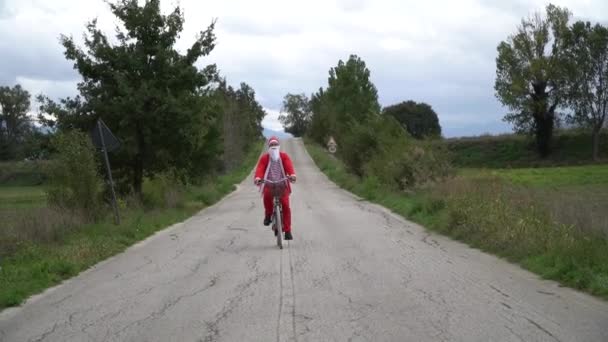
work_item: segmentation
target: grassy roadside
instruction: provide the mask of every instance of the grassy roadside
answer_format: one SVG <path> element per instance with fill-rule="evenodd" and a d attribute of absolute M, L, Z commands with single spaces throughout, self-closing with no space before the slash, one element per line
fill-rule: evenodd
<path fill-rule="evenodd" d="M 591 152 L 591 137 L 589 132 L 574 130 L 557 130 L 554 135 L 553 153 L 545 159 L 539 159 L 533 139 L 529 136 L 514 134 L 509 134 L 497 136 L 487 136 L 456 138 L 447 139 L 441 142 L 446 144 L 453 157 L 453 164 L 458 167 L 477 168 L 505 168 L 564 166 L 593 164 Z M 608 162 L 608 130 L 604 130 L 600 135 L 600 152 L 599 157 L 602 163 Z"/>
<path fill-rule="evenodd" d="M 113 225 L 111 216 L 97 223 L 84 225 L 68 232 L 58 241 L 51 241 L 47 243 L 29 243 L 19 247 L 16 252 L 0 260 L 0 309 L 18 305 L 30 296 L 76 275 L 102 260 L 121 252 L 135 243 L 170 225 L 184 220 L 203 208 L 216 202 L 235 189 L 235 185 L 244 179 L 252 169 L 261 151 L 256 147 L 249 152 L 242 166 L 228 174 L 213 178 L 201 186 L 193 186 L 185 189 L 185 204 L 175 208 L 150 210 L 138 209 L 125 209 L 121 212 L 122 222 L 119 226 Z"/>
<path fill-rule="evenodd" d="M 608 215 L 604 209 L 608 206 L 608 191 L 607 166 L 591 166 L 572 169 L 566 168 L 553 169 L 542 175 L 524 170 L 496 170 L 492 172 L 473 170 L 464 170 L 456 177 L 424 191 L 408 194 L 397 192 L 382 186 L 372 177 L 361 179 L 348 173 L 341 161 L 326 153 L 324 149 L 306 140 L 307 150 L 317 165 L 330 179 L 343 188 L 366 199 L 384 206 L 432 230 L 440 232 L 480 249 L 510 260 L 548 279 L 556 280 L 565 285 L 608 299 Z"/>

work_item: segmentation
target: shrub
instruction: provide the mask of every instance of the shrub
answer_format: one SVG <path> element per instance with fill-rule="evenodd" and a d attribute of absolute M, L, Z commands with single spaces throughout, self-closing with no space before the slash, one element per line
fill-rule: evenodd
<path fill-rule="evenodd" d="M 174 171 L 169 171 L 157 175 L 144 181 L 142 198 L 144 206 L 148 209 L 165 208 L 183 208 L 185 204 L 185 198 L 184 194 L 186 187 L 178 172 Z"/>
<path fill-rule="evenodd" d="M 49 205 L 76 211 L 81 211 L 89 217 L 94 217 L 98 212 L 102 188 L 102 182 L 98 172 L 98 165 L 95 154 L 95 150 L 88 136 L 78 130 L 61 133 L 54 137 L 52 143 L 57 152 L 49 167 L 49 184 L 47 190 Z"/>
<path fill-rule="evenodd" d="M 393 118 L 385 118 L 371 128 L 375 133 L 378 143 L 377 147 L 364 164 L 364 174 L 368 176 L 375 176 L 383 184 L 393 189 L 400 190 L 405 190 L 423 186 L 440 180 L 450 175 L 452 170 L 445 146 L 440 144 L 414 140 L 397 124 Z"/>

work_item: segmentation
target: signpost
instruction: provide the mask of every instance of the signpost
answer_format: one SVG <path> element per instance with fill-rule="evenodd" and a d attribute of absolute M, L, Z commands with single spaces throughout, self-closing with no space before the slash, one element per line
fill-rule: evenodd
<path fill-rule="evenodd" d="M 112 198 L 112 203 L 115 219 L 115 224 L 120 225 L 120 219 L 117 202 L 108 155 L 107 151 L 114 151 L 120 147 L 120 142 L 112 133 L 102 120 L 99 118 L 95 126 L 91 131 L 91 134 L 93 142 L 97 148 L 101 149 L 104 155 L 104 159 L 107 171 L 109 182 Z"/>
<path fill-rule="evenodd" d="M 333 154 L 336 153 L 337 149 L 337 145 L 333 137 L 330 136 L 329 143 L 328 141 L 327 147 L 329 152 Z"/>

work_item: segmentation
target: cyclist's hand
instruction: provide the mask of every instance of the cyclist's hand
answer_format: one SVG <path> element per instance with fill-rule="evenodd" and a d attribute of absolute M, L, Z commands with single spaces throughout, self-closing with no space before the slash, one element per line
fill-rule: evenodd
<path fill-rule="evenodd" d="M 256 185 L 260 185 L 262 182 L 263 181 L 259 178 L 255 178 L 254 183 Z"/>
<path fill-rule="evenodd" d="M 295 183 L 296 181 L 296 177 L 295 175 L 291 175 L 290 174 L 289 179 L 292 183 Z"/>

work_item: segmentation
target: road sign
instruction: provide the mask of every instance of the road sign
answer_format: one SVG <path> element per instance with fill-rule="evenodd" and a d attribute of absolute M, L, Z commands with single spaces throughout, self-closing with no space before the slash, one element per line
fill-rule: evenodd
<path fill-rule="evenodd" d="M 103 153 L 112 197 L 112 204 L 114 212 L 116 225 L 120 224 L 120 219 L 114 187 L 112 175 L 108 155 L 108 151 L 113 151 L 120 147 L 120 142 L 112 133 L 99 117 L 95 126 L 91 131 L 91 135 L 93 142 Z"/>
<path fill-rule="evenodd" d="M 327 145 L 328 151 L 333 154 L 334 153 L 336 153 L 337 149 L 337 145 L 333 137 L 330 137 L 330 138 Z"/>
<path fill-rule="evenodd" d="M 104 149 L 111 152 L 121 147 L 121 143 L 113 134 L 103 121 L 99 118 L 95 126 L 91 130 L 91 137 L 94 144 L 98 149 Z M 105 142 L 105 148 L 103 147 Z"/>

